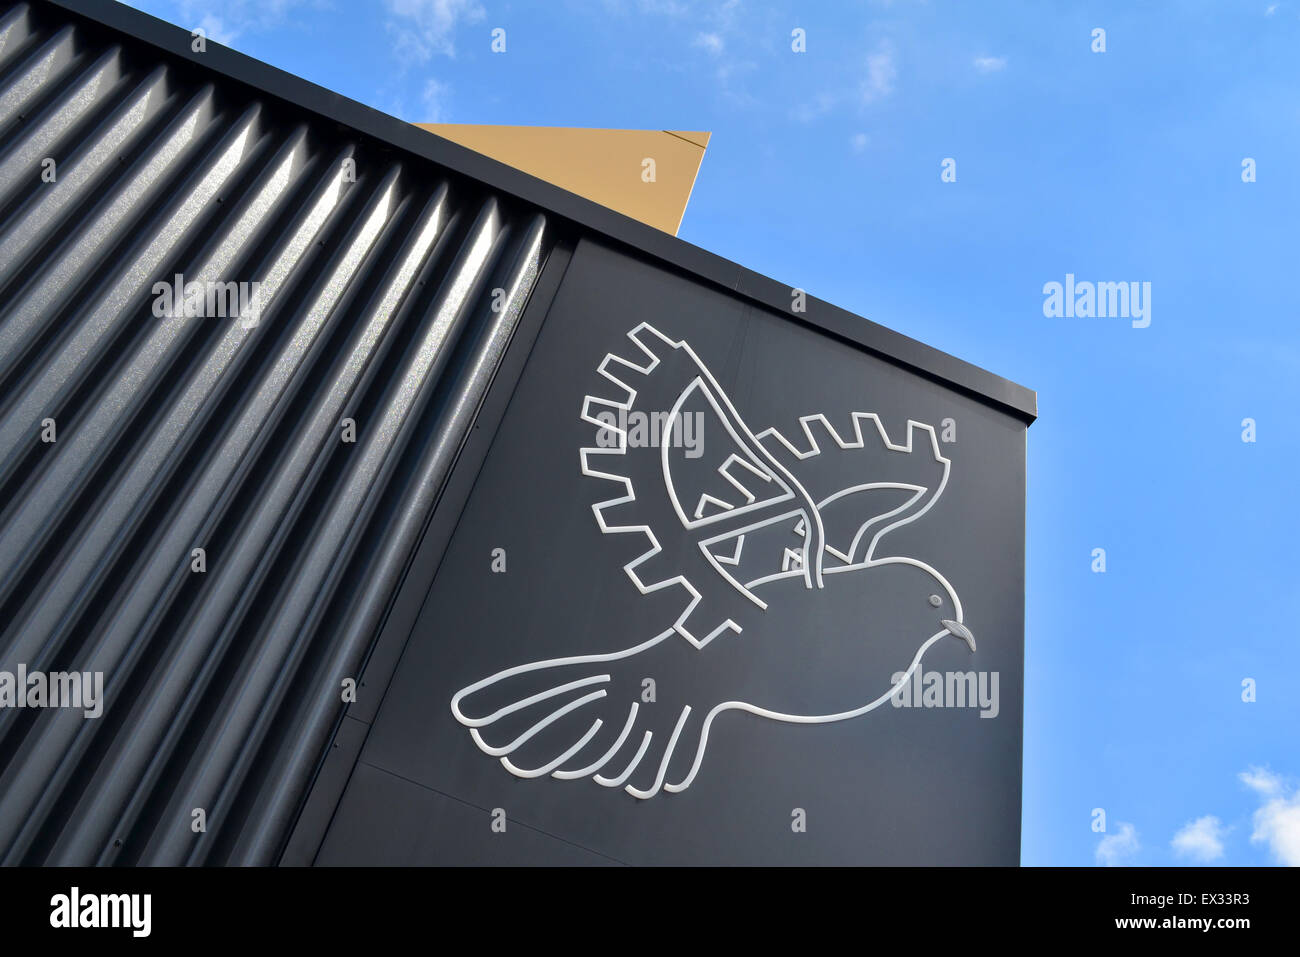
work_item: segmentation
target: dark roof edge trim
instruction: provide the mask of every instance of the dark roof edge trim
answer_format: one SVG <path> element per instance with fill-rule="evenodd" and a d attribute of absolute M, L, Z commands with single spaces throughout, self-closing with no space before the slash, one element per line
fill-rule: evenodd
<path fill-rule="evenodd" d="M 152 45 L 168 56 L 188 61 L 289 105 L 318 115 L 326 122 L 347 125 L 361 135 L 421 157 L 645 254 L 769 309 L 790 316 L 791 288 L 689 243 L 393 117 L 209 40 L 205 53 L 193 53 L 189 31 L 112 0 L 40 0 L 140 42 Z M 1029 424 L 1038 416 L 1036 392 L 829 303 L 807 296 L 806 311 L 790 318 L 828 332 L 895 363 L 993 405 Z"/>

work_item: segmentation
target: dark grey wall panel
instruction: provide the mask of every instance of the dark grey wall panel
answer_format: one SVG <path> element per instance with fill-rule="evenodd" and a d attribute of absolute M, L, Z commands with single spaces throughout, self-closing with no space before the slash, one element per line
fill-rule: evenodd
<path fill-rule="evenodd" d="M 483 814 L 476 808 L 368 765 L 357 769 L 342 812 L 345 819 L 363 818 L 374 826 L 354 832 L 339 830 L 329 848 L 314 862 L 321 866 L 429 866 L 433 865 L 472 866 L 512 864 L 528 862 L 553 866 L 608 866 L 618 863 L 523 824 L 508 824 L 492 843 L 478 839 Z"/>
<path fill-rule="evenodd" d="M 277 857 L 341 711 L 340 681 L 358 673 L 552 242 L 544 219 L 424 160 L 377 149 L 349 133 L 45 5 L 17 5 L 0 19 L 0 670 L 103 672 L 106 707 L 99 719 L 69 710 L 0 709 L 0 859 L 10 863 L 164 863 L 273 862 Z M 154 285 L 180 274 L 188 281 L 258 283 L 260 311 L 239 316 L 156 316 Z M 206 812 L 206 833 L 190 829 L 195 807 Z M 195 547 L 206 550 L 206 571 L 190 569 Z M 355 441 L 342 440 L 348 419 L 355 421 Z"/>
<path fill-rule="evenodd" d="M 508 843 L 492 826 L 495 811 L 516 825 L 625 863 L 1016 864 L 1019 854 L 1023 650 L 1025 425 L 1015 417 L 794 322 L 600 244 L 579 244 L 452 538 L 321 851 L 320 861 L 363 864 L 398 831 L 422 848 L 422 860 L 560 861 L 549 844 Z M 592 507 L 625 494 L 624 486 L 581 472 L 580 449 L 598 447 L 596 426 L 579 418 L 588 396 L 618 399 L 627 392 L 598 372 L 603 367 L 636 393 L 633 411 L 701 411 L 698 457 L 657 445 L 590 457 L 591 470 L 628 478 L 637 499 L 603 509 L 604 535 Z M 811 724 L 734 708 L 719 711 L 700 752 L 705 717 L 718 705 L 739 701 L 790 717 L 836 716 L 879 700 L 924 647 L 918 681 L 940 674 L 943 707 L 895 707 L 890 699 L 856 717 Z M 801 454 L 788 454 L 771 434 L 761 441 L 781 464 L 738 471 L 756 499 L 750 506 L 715 470 L 746 444 L 728 433 L 724 418 L 756 433 L 776 428 Z M 464 821 L 430 813 L 416 800 L 374 790 L 374 768 L 475 810 Z M 788 563 L 791 549 L 808 565 L 814 547 L 826 548 L 822 588 Z M 584 771 L 608 755 L 606 785 L 634 766 L 623 786 L 599 786 L 591 772 L 559 780 L 553 772 Z M 708 376 L 709 393 L 734 403 L 736 416 L 717 415 L 690 384 Z M 954 696 L 971 679 L 991 694 L 996 674 L 996 698 L 983 708 Z M 717 519 L 688 529 L 668 498 L 664 461 L 687 516 Z M 804 500 L 771 492 L 790 478 L 818 505 L 781 520 Z M 503 671 L 511 671 L 462 700 L 471 728 L 452 715 L 453 696 Z M 792 567 L 791 575 L 751 586 L 762 608 L 727 583 L 724 572 L 747 584 Z M 710 552 L 736 561 L 711 565 L 697 545 L 724 532 L 732 536 Z M 624 568 L 650 548 L 643 525 L 660 551 L 634 567 L 645 594 Z M 638 339 L 657 357 L 654 366 L 627 334 L 644 324 Z M 685 616 L 692 594 L 674 576 L 685 576 L 701 600 Z M 492 570 L 493 549 L 505 551 L 505 572 Z M 705 491 L 728 504 L 735 516 L 703 499 Z M 655 701 L 643 697 L 647 677 L 656 681 Z M 639 765 L 635 758 L 646 731 L 652 737 Z M 635 655 L 598 658 L 644 644 Z M 689 343 L 698 360 L 668 342 Z M 808 830 L 791 828 L 801 810 Z"/>

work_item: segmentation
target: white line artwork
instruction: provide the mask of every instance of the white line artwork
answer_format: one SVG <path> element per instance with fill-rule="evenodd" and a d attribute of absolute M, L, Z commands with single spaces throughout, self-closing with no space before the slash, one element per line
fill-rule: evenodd
<path fill-rule="evenodd" d="M 599 532 L 644 543 L 622 570 L 643 596 L 678 588 L 686 602 L 674 621 L 651 638 L 613 652 L 546 659 L 508 668 L 458 690 L 449 706 L 477 747 L 519 778 L 590 779 L 642 799 L 687 790 L 701 772 L 717 717 L 734 710 L 777 722 L 812 725 L 857 719 L 889 701 L 897 687 L 887 677 L 906 664 L 902 682 L 909 682 L 928 650 L 948 637 L 976 652 L 957 591 L 937 569 L 916 558 L 883 552 L 885 536 L 925 517 L 944 492 L 951 469 L 932 426 L 909 419 L 903 441 L 893 441 L 877 413 L 854 412 L 842 436 L 823 412 L 799 418 L 803 435 L 797 444 L 772 427 L 754 433 L 691 345 L 642 322 L 626 335 L 634 347 L 630 358 L 611 352 L 599 363 L 596 373 L 612 387 L 607 395 L 586 395 L 581 403 L 580 419 L 618 438 L 609 448 L 597 444 L 579 449 L 580 473 L 618 489 L 591 506 Z M 826 658 L 808 636 L 765 629 L 772 602 L 811 601 L 842 583 L 853 583 L 838 594 L 867 595 L 892 606 L 920 594 L 915 627 L 889 637 L 888 654 L 900 656 L 882 680 Z M 621 424 L 637 411 L 667 411 L 667 429 L 654 448 L 634 448 Z M 672 433 L 689 414 L 705 415 L 713 429 L 703 457 L 684 456 Z M 664 701 L 657 700 L 652 673 L 679 675 L 689 673 Z M 911 622 L 911 606 L 894 617 Z M 744 694 L 727 695 L 728 686 L 743 687 Z M 845 473 L 861 479 L 844 486 Z"/>

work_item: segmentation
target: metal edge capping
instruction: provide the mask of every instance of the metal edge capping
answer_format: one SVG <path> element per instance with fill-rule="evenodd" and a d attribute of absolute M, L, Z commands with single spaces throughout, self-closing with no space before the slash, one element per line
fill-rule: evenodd
<path fill-rule="evenodd" d="M 423 158 L 487 185 L 492 189 L 651 256 L 671 266 L 796 321 L 820 329 L 934 381 L 981 400 L 1031 425 L 1037 416 L 1036 392 L 810 295 L 805 314 L 789 313 L 789 287 L 691 244 L 322 87 L 209 40 L 205 53 L 192 52 L 190 32 L 113 0 L 37 0 L 158 49 L 167 56 L 201 66 L 266 97 L 315 115 L 326 122 L 349 126 L 364 138 Z"/>

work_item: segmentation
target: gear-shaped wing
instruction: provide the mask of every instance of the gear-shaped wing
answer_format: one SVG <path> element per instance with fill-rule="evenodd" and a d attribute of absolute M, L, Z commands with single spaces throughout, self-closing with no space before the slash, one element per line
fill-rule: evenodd
<path fill-rule="evenodd" d="M 803 484 L 813 496 L 822 519 L 828 556 L 850 566 L 874 559 L 878 542 L 890 531 L 922 517 L 941 496 L 948 479 L 951 461 L 942 454 L 934 427 L 908 419 L 905 441 L 893 442 L 878 414 L 858 411 L 851 416 L 851 428 L 843 437 L 822 413 L 800 417 L 803 441 L 797 445 L 773 427 L 758 434 L 758 438 L 773 455 L 797 471 Z M 842 478 L 846 472 L 861 476 L 861 481 L 845 487 Z M 846 468 L 845 459 L 852 459 L 851 467 Z"/>

